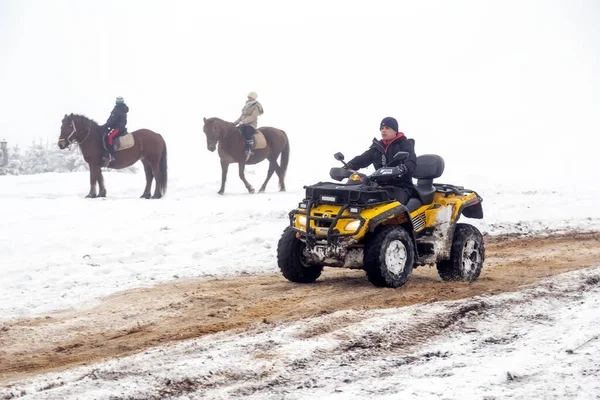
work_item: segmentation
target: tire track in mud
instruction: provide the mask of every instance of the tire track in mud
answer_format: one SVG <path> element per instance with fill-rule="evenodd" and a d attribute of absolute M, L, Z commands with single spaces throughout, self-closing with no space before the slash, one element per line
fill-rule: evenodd
<path fill-rule="evenodd" d="M 222 279 L 183 281 L 119 293 L 105 299 L 98 305 L 84 311 L 64 311 L 37 318 L 0 324 L 0 383 L 44 373 L 137 353 L 149 348 L 214 333 L 248 329 L 267 329 L 274 324 L 350 309 L 360 310 L 396 307 L 519 290 L 523 286 L 556 274 L 597 264 L 600 259 L 600 233 L 571 233 L 563 235 L 532 238 L 486 237 L 486 262 L 480 279 L 473 283 L 443 283 L 433 267 L 418 267 L 407 284 L 398 289 L 376 288 L 368 282 L 363 271 L 326 268 L 322 276 L 315 284 L 305 285 L 289 283 L 279 274 L 251 276 Z M 302 335 L 318 335 L 352 322 L 343 320 L 333 326 L 314 326 Z"/>
<path fill-rule="evenodd" d="M 403 310 L 381 310 L 367 313 L 363 318 L 355 312 L 335 314 L 309 320 L 308 323 L 317 320 L 321 326 L 331 325 L 331 332 L 322 332 L 325 344 L 314 350 L 314 341 L 305 345 L 314 351 L 291 355 L 286 350 L 287 344 L 294 341 L 292 337 L 307 338 L 302 333 L 304 326 L 296 323 L 295 328 L 300 334 L 281 335 L 269 342 L 272 359 L 285 357 L 285 367 L 274 361 L 264 375 L 243 380 L 227 379 L 230 373 L 241 373 L 239 363 L 231 363 L 228 369 L 221 369 L 217 377 L 196 374 L 187 380 L 194 383 L 194 389 L 185 388 L 196 393 L 209 394 L 204 398 L 219 398 L 223 392 L 234 398 L 259 394 L 266 399 L 277 399 L 302 388 L 312 389 L 326 386 L 328 382 L 342 377 L 345 385 L 362 381 L 364 389 L 363 395 L 388 395 L 396 393 L 397 381 L 371 387 L 366 383 L 364 365 L 370 366 L 366 376 L 383 378 L 394 375 L 399 368 L 414 364 L 422 366 L 439 358 L 452 357 L 454 350 L 442 347 L 435 350 L 419 349 L 426 342 L 458 332 L 463 333 L 482 332 L 477 325 L 483 319 L 494 318 L 508 311 L 513 319 L 507 326 L 506 330 L 494 330 L 479 336 L 476 341 L 478 347 L 503 346 L 519 340 L 522 335 L 509 328 L 520 320 L 534 321 L 533 325 L 551 321 L 552 315 L 540 314 L 535 305 L 537 299 L 547 302 L 558 301 L 563 304 L 580 305 L 584 292 L 598 289 L 600 282 L 600 273 L 597 268 L 585 278 L 571 274 L 569 278 L 578 280 L 578 287 L 575 291 L 571 281 L 555 280 L 536 285 L 531 288 L 499 296 L 471 298 L 460 302 L 441 303 L 432 306 L 412 308 L 411 317 L 407 319 Z M 433 374 L 452 375 L 457 362 L 436 368 Z M 258 354 L 256 345 L 265 342 L 264 337 L 261 342 L 255 341 L 238 351 L 247 354 Z M 338 323 L 350 319 L 358 322 L 341 328 Z M 216 394 L 212 389 L 216 385 L 221 391 Z M 169 392 L 174 395 L 186 394 L 182 392 Z M 355 393 L 349 397 L 364 397 Z M 251 366 L 257 363 L 245 361 Z"/>

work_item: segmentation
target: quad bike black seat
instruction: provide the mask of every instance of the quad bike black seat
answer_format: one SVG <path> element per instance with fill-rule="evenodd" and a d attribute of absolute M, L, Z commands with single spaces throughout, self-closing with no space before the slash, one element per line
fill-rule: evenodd
<path fill-rule="evenodd" d="M 426 154 L 417 157 L 417 164 L 413 176 L 417 181 L 413 195 L 407 203 L 407 208 L 411 212 L 426 204 L 432 204 L 436 190 L 435 186 L 433 184 L 433 180 L 440 177 L 444 171 L 445 165 L 443 158 L 440 156 L 432 154 Z"/>

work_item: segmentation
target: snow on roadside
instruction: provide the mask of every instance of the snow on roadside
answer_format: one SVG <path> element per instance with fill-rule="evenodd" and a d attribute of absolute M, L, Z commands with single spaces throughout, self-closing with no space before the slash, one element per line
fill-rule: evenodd
<path fill-rule="evenodd" d="M 172 175 L 167 198 L 158 201 L 138 199 L 143 187 L 143 176 L 118 173 L 105 173 L 110 197 L 105 199 L 84 199 L 88 178 L 86 173 L 57 174 L 53 173 L 28 176 L 0 176 L 0 209 L 4 210 L 0 227 L 0 321 L 31 317 L 68 307 L 82 307 L 98 298 L 135 287 L 146 287 L 186 277 L 205 277 L 278 272 L 275 257 L 277 242 L 288 221 L 288 213 L 303 197 L 302 185 L 326 176 L 288 176 L 288 193 L 277 192 L 274 178 L 265 194 L 249 195 L 235 174 L 229 174 L 226 196 L 218 196 L 218 174 L 209 179 L 192 171 L 185 174 L 181 172 Z M 460 219 L 478 226 L 486 234 L 518 233 L 531 235 L 560 230 L 600 230 L 600 215 L 596 203 L 598 193 L 573 190 L 558 191 L 545 189 L 529 190 L 498 186 L 484 180 L 473 186 L 484 199 L 484 220 Z M 249 179 L 257 186 L 264 177 L 262 169 L 250 170 Z M 578 207 L 563 207 L 575 201 Z"/>

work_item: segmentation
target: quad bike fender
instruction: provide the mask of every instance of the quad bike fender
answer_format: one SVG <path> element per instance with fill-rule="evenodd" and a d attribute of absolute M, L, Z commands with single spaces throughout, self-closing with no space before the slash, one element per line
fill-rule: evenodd
<path fill-rule="evenodd" d="M 479 195 L 471 199 L 462 204 L 458 213 L 460 217 L 461 214 L 468 218 L 481 219 L 483 218 L 482 198 Z"/>
<path fill-rule="evenodd" d="M 374 232 L 376 228 L 382 225 L 398 225 L 403 227 L 408 232 L 412 239 L 415 250 L 415 257 L 418 257 L 416 238 L 411 217 L 408 208 L 404 205 L 398 205 L 370 219 L 369 223 L 367 228 L 368 232 Z"/>

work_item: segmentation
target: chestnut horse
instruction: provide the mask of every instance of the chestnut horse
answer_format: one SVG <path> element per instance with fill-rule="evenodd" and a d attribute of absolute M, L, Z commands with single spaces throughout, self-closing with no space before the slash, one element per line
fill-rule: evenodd
<path fill-rule="evenodd" d="M 254 193 L 254 189 L 246 179 L 244 174 L 246 164 L 256 164 L 266 159 L 270 162 L 266 179 L 258 192 L 264 192 L 267 184 L 274 172 L 278 174 L 280 191 L 285 191 L 284 179 L 288 164 L 290 147 L 288 137 L 284 131 L 273 127 L 261 127 L 257 130 L 262 132 L 266 140 L 266 147 L 261 149 L 255 149 L 253 154 L 246 162 L 245 142 L 241 132 L 234 124 L 215 117 L 208 119 L 204 118 L 204 125 L 203 129 L 207 139 L 207 148 L 211 152 L 215 151 L 218 143 L 218 153 L 221 161 L 222 175 L 221 187 L 217 194 L 224 194 L 226 178 L 229 164 L 238 162 L 239 168 L 239 176 L 250 193 Z M 281 153 L 280 165 L 276 162 Z"/>
<path fill-rule="evenodd" d="M 167 151 L 166 144 L 161 135 L 147 129 L 140 129 L 131 133 L 135 140 L 135 144 L 130 148 L 117 151 L 115 155 L 115 160 L 111 161 L 108 167 L 116 169 L 126 168 L 141 160 L 144 167 L 146 178 L 146 186 L 141 197 L 147 199 L 151 198 L 151 191 L 152 179 L 155 178 L 155 190 L 152 198 L 159 199 L 165 194 L 167 186 Z M 86 197 L 91 198 L 107 196 L 101 169 L 104 165 L 102 159 L 106 152 L 103 142 L 103 133 L 96 122 L 84 116 L 74 114 L 64 115 L 58 145 L 61 150 L 68 147 L 74 142 L 78 143 L 85 161 L 89 164 L 90 176 L 90 191 Z M 96 192 L 96 182 L 99 186 L 99 193 Z"/>

